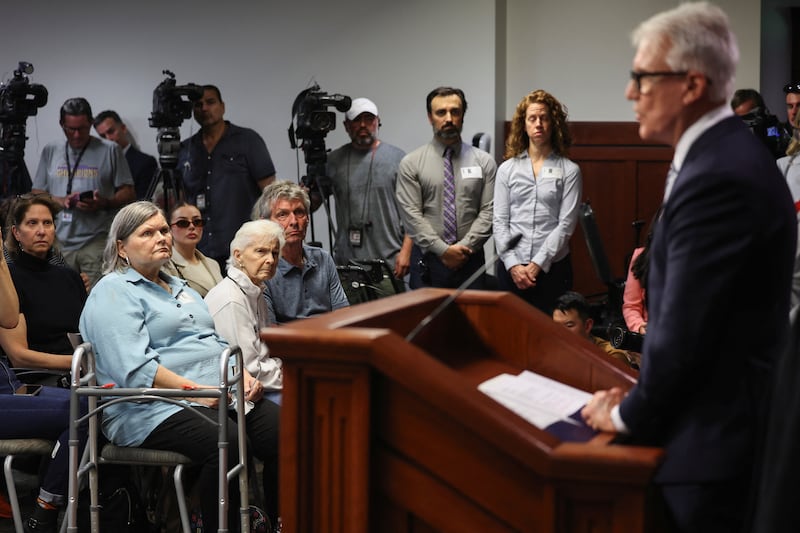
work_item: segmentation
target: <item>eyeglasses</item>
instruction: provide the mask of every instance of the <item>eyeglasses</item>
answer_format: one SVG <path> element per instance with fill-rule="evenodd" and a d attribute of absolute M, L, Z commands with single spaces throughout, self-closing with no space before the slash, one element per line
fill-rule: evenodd
<path fill-rule="evenodd" d="M 800 82 L 794 82 L 786 85 L 783 89 L 784 93 L 800 93 Z"/>
<path fill-rule="evenodd" d="M 177 226 L 182 229 L 189 228 L 190 224 L 197 228 L 202 228 L 204 225 L 204 220 L 201 218 L 195 218 L 190 220 L 186 219 L 181 219 L 176 221 L 172 223 L 173 226 Z"/>
<path fill-rule="evenodd" d="M 630 78 L 635 84 L 637 93 L 642 94 L 646 94 L 647 91 L 643 92 L 641 84 L 643 78 L 654 77 L 673 77 L 684 76 L 688 74 L 688 71 L 656 71 L 652 72 L 642 71 L 630 71 Z"/>
<path fill-rule="evenodd" d="M 72 135 L 76 133 L 88 133 L 90 129 L 90 126 L 86 125 L 88 126 L 83 126 L 75 128 L 75 127 L 62 126 L 62 128 L 68 135 Z"/>

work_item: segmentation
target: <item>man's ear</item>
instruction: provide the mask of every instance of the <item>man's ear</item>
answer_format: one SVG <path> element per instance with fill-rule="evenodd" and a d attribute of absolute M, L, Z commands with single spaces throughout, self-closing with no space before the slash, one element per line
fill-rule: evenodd
<path fill-rule="evenodd" d="M 591 333 L 593 326 L 594 322 L 592 318 L 587 318 L 584 324 L 585 330 L 586 335 L 591 335 Z"/>
<path fill-rule="evenodd" d="M 687 79 L 686 83 L 687 88 L 682 101 L 686 104 L 693 103 L 701 99 L 708 91 L 709 81 L 705 74 L 695 71 L 689 71 L 687 74 Z"/>

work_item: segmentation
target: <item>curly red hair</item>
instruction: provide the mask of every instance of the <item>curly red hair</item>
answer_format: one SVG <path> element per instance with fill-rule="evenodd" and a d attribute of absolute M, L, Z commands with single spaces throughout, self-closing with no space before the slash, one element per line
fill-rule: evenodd
<path fill-rule="evenodd" d="M 568 148 L 573 144 L 567 121 L 567 108 L 560 103 L 555 97 L 543 90 L 539 89 L 534 91 L 523 97 L 517 106 L 511 122 L 510 133 L 506 142 L 504 159 L 509 159 L 527 150 L 530 142 L 525 127 L 526 111 L 531 104 L 540 103 L 547 107 L 553 127 L 551 146 L 554 153 L 561 156 L 565 156 Z"/>

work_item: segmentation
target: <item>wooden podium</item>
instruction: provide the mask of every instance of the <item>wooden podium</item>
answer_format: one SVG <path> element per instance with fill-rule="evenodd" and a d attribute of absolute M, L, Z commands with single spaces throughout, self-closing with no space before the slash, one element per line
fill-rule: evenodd
<path fill-rule="evenodd" d="M 661 506 L 650 481 L 663 453 L 661 449 L 612 444 L 613 435 L 599 434 L 587 442 L 565 442 L 532 425 L 476 389 L 480 382 L 503 372 L 518 373 L 525 368 L 589 392 L 613 386 L 631 388 L 636 374 L 508 292 L 466 291 L 412 342 L 404 336 L 451 293 L 446 290 L 426 288 L 262 331 L 272 355 L 282 358 L 285 366 L 280 445 L 280 507 L 286 533 L 447 532 L 658 532 Z"/>

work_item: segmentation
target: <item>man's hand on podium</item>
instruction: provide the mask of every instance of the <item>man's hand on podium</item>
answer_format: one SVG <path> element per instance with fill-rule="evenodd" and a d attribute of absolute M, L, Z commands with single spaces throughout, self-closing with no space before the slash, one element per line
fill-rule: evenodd
<path fill-rule="evenodd" d="M 582 417 L 589 426 L 596 430 L 608 432 L 615 432 L 617 429 L 612 421 L 611 414 L 612 409 L 620 403 L 624 396 L 622 389 L 616 387 L 609 390 L 601 391 L 596 392 L 586 405 L 581 411 Z"/>

